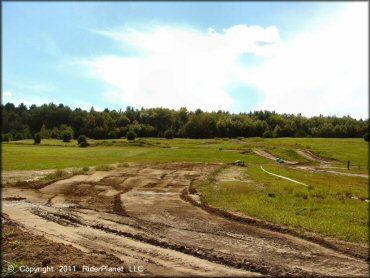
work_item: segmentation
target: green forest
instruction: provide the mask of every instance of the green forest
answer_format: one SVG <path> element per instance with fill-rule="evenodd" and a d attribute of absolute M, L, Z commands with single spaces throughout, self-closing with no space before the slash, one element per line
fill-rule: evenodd
<path fill-rule="evenodd" d="M 202 138 L 227 137 L 231 138 L 242 137 L 321 137 L 350 138 L 363 137 L 368 131 L 368 120 L 356 119 L 347 116 L 341 117 L 320 115 L 311 118 L 300 115 L 284 114 L 268 111 L 257 111 L 246 113 L 233 114 L 226 111 L 205 112 L 200 109 L 189 111 L 185 108 L 177 110 L 162 108 L 146 108 L 136 109 L 129 106 L 124 110 L 113 110 L 95 111 L 93 107 L 88 111 L 77 108 L 73 110 L 69 107 L 62 104 L 57 105 L 53 103 L 45 104 L 40 106 L 32 105 L 28 107 L 23 104 L 16 106 L 11 103 L 1 104 L 2 123 L 2 141 L 13 141 L 34 138 L 35 134 L 44 138 L 61 138 L 63 133 L 69 133 L 73 138 L 77 138 L 81 135 L 94 139 L 111 139 L 124 137 L 130 131 L 141 137 L 162 137 L 171 138 L 175 137 L 196 138 Z"/>

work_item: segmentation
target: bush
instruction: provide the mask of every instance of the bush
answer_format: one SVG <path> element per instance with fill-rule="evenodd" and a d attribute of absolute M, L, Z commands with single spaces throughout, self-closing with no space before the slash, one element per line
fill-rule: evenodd
<path fill-rule="evenodd" d="M 87 172 L 91 169 L 90 168 L 86 166 L 81 169 L 85 172 Z"/>
<path fill-rule="evenodd" d="M 54 138 L 55 139 L 59 138 L 60 134 L 59 130 L 57 129 L 59 128 L 53 128 L 50 133 L 50 138 Z"/>
<path fill-rule="evenodd" d="M 79 147 L 87 147 L 91 145 L 87 142 L 83 142 L 79 144 Z"/>
<path fill-rule="evenodd" d="M 63 170 L 57 169 L 59 170 L 55 170 L 54 173 L 51 173 L 45 176 L 44 179 L 46 180 L 50 180 L 55 179 L 68 175 L 68 174 L 69 173 L 64 170 Z"/>
<path fill-rule="evenodd" d="M 366 133 L 365 133 L 363 137 L 365 141 L 369 142 L 370 138 L 370 133 L 368 132 Z"/>
<path fill-rule="evenodd" d="M 169 129 L 164 132 L 164 137 L 167 139 L 173 139 L 174 138 L 174 134 L 172 130 Z"/>
<path fill-rule="evenodd" d="M 70 142 L 72 138 L 72 133 L 69 131 L 66 130 L 61 133 L 61 138 L 63 142 Z"/>
<path fill-rule="evenodd" d="M 87 144 L 88 147 L 89 144 L 87 142 L 87 139 L 85 135 L 80 135 L 77 140 L 78 144 L 80 145 L 84 144 L 85 145 Z"/>
<path fill-rule="evenodd" d="M 116 132 L 112 130 L 113 131 L 109 131 L 108 134 L 108 138 L 111 139 L 116 139 L 117 137 L 117 133 Z"/>
<path fill-rule="evenodd" d="M 136 134 L 134 131 L 128 131 L 126 135 L 127 139 L 127 140 L 131 141 L 135 139 L 137 135 Z"/>
<path fill-rule="evenodd" d="M 41 142 L 42 137 L 40 132 L 39 132 L 35 134 L 34 137 L 34 143 L 36 144 L 40 144 Z"/>
<path fill-rule="evenodd" d="M 10 140 L 10 136 L 7 134 L 3 134 L 2 137 L 2 141 L 5 142 L 9 142 Z"/>
<path fill-rule="evenodd" d="M 24 139 L 22 134 L 18 132 L 19 133 L 16 133 L 14 137 L 14 141 L 24 140 L 22 139 Z"/>
<path fill-rule="evenodd" d="M 272 138 L 273 136 L 272 132 L 269 130 L 268 130 L 264 132 L 262 136 L 264 138 Z"/>

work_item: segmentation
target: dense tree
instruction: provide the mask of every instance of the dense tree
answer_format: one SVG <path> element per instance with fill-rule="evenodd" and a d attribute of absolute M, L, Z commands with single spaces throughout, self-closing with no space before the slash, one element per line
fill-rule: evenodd
<path fill-rule="evenodd" d="M 97 111 L 92 107 L 89 112 L 78 108 L 73 110 L 62 104 L 57 105 L 53 103 L 45 104 L 40 106 L 32 105 L 28 107 L 23 104 L 16 106 L 10 102 L 0 106 L 2 117 L 2 134 L 7 135 L 8 140 L 20 140 L 24 138 L 33 139 L 35 134 L 40 131 L 42 138 L 61 138 L 66 130 L 75 138 L 83 134 L 90 138 L 96 139 L 117 138 L 125 137 L 129 130 L 141 137 L 165 137 L 166 130 L 172 130 L 174 137 L 204 138 L 223 137 L 235 138 L 240 137 L 266 136 L 281 137 L 332 137 L 343 138 L 354 137 L 361 138 L 368 130 L 368 120 L 356 120 L 349 116 L 341 117 L 326 117 L 322 115 L 308 118 L 301 115 L 279 114 L 273 111 L 257 111 L 246 113 L 232 114 L 226 111 L 206 112 L 199 109 L 193 112 L 183 107 L 178 110 L 163 108 L 136 109 L 128 106 L 125 110 L 112 110 L 106 109 L 101 112 Z"/>

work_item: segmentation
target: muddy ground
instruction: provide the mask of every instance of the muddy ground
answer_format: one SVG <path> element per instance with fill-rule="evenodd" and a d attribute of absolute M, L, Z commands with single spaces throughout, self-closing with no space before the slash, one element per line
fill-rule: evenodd
<path fill-rule="evenodd" d="M 136 165 L 107 172 L 98 172 L 88 175 L 78 175 L 54 182 L 41 181 L 6 184 L 3 189 L 2 210 L 6 217 L 5 226 L 14 227 L 21 236 L 16 249 L 13 245 L 3 248 L 4 256 L 8 260 L 24 261 L 32 266 L 49 265 L 55 268 L 62 264 L 69 266 L 78 265 L 77 270 L 68 274 L 74 276 L 78 274 L 90 275 L 81 271 L 83 265 L 99 267 L 103 264 L 115 267 L 124 266 L 124 275 L 167 276 L 254 276 L 264 275 L 321 276 L 368 276 L 368 264 L 366 260 L 338 251 L 299 237 L 263 226 L 231 219 L 226 215 L 214 213 L 191 202 L 189 198 L 196 200 L 197 196 L 185 195 L 193 184 L 206 177 L 209 172 L 221 166 L 217 164 L 186 163 Z M 33 246 L 39 246 L 34 252 Z M 107 272 L 99 272 L 100 276 Z"/>

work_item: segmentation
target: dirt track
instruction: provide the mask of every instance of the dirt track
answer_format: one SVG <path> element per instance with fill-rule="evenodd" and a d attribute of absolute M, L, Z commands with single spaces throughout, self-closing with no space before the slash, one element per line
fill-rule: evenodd
<path fill-rule="evenodd" d="M 51 183 L 23 183 L 3 188 L 3 212 L 29 232 L 44 236 L 56 242 L 70 244 L 84 252 L 104 252 L 121 260 L 126 266 L 144 265 L 146 275 L 185 276 L 195 275 L 208 276 L 242 276 L 273 275 L 318 276 L 326 275 L 361 276 L 368 276 L 368 264 L 363 260 L 351 257 L 294 236 L 276 232 L 246 223 L 241 223 L 212 214 L 183 200 L 180 196 L 184 189 L 220 165 L 205 164 L 173 163 L 172 164 L 140 165 L 118 169 L 108 172 L 96 172 L 91 175 L 81 175 Z"/>
<path fill-rule="evenodd" d="M 345 176 L 360 177 L 369 179 L 369 175 L 365 174 L 361 174 L 342 172 L 331 170 L 329 168 L 337 169 L 339 167 L 331 166 L 333 161 L 326 159 L 322 158 L 307 150 L 296 150 L 297 153 L 302 156 L 311 161 L 317 162 L 320 164 L 316 166 L 303 165 L 299 165 L 299 162 L 293 161 L 284 160 L 284 164 L 285 164 L 294 169 L 298 169 L 307 171 L 328 173 Z M 271 160 L 275 161 L 279 158 L 266 151 L 262 150 L 254 150 L 254 153 L 261 156 Z M 346 169 L 345 167 L 341 169 Z"/>
<path fill-rule="evenodd" d="M 279 158 L 275 156 L 268 152 L 264 150 L 254 150 L 254 154 L 255 152 L 256 154 L 271 160 L 275 161 Z M 300 162 L 292 161 L 284 160 L 284 162 L 285 164 L 294 165 L 299 163 Z"/>

